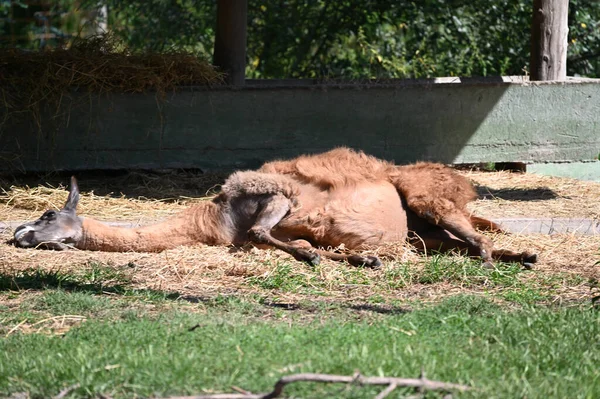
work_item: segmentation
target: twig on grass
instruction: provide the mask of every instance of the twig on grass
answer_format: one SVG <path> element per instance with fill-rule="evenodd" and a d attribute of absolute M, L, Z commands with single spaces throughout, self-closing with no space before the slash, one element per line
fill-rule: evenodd
<path fill-rule="evenodd" d="M 235 386 L 231 386 L 231 389 L 242 394 L 247 395 L 251 395 L 251 392 L 245 390 L 239 387 Z"/>
<path fill-rule="evenodd" d="M 289 384 L 295 382 L 348 383 L 357 383 L 363 385 L 383 385 L 387 386 L 384 390 L 377 395 L 375 399 L 383 399 L 398 387 L 410 387 L 425 391 L 426 390 L 436 390 L 449 391 L 454 390 L 465 391 L 471 389 L 471 387 L 464 385 L 429 380 L 423 377 L 417 379 L 390 377 L 365 377 L 357 373 L 352 376 L 347 376 L 323 374 L 305 373 L 303 374 L 295 374 L 283 377 L 276 383 L 272 392 L 264 394 L 254 394 L 250 393 L 234 394 L 213 394 L 194 396 L 186 396 L 170 397 L 167 399 L 271 399 L 279 397 L 283 392 L 284 387 Z"/>
<path fill-rule="evenodd" d="M 79 388 L 80 386 L 81 385 L 77 383 L 64 389 L 57 395 L 52 399 L 63 399 L 73 391 Z"/>
<path fill-rule="evenodd" d="M 383 399 L 386 397 L 393 391 L 397 388 L 397 384 L 395 383 L 391 383 L 391 384 L 377 395 L 374 399 Z"/>
<path fill-rule="evenodd" d="M 12 333 L 17 330 L 24 324 L 27 322 L 27 319 L 24 320 L 15 326 L 10 330 L 6 333 L 5 338 L 9 336 Z"/>

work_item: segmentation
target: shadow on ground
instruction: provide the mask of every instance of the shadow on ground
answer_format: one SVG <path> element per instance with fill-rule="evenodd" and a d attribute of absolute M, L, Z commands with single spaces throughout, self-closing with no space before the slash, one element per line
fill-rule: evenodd
<path fill-rule="evenodd" d="M 477 186 L 476 190 L 480 199 L 500 199 L 510 201 L 535 201 L 555 199 L 559 197 L 559 195 L 548 187 L 530 188 L 513 188 L 493 189 L 486 186 Z"/>
<path fill-rule="evenodd" d="M 215 194 L 228 176 L 226 173 L 204 173 L 198 169 L 184 169 L 180 170 L 150 171 L 105 170 L 75 172 L 81 192 L 92 192 L 99 196 L 120 197 L 124 195 L 130 198 L 143 198 L 159 200 L 168 202 L 183 198 L 199 198 Z M 499 199 L 515 201 L 533 201 L 554 199 L 560 196 L 548 187 L 528 188 L 509 188 L 495 189 L 485 186 L 475 186 L 479 197 L 483 199 Z M 11 185 L 35 187 L 36 186 L 68 186 L 72 173 L 66 172 L 47 174 L 0 175 L 0 189 L 8 190 Z"/>
<path fill-rule="evenodd" d="M 179 293 L 147 289 L 133 289 L 127 284 L 120 283 L 114 284 L 105 284 L 101 281 L 97 282 L 82 282 L 75 276 L 63 274 L 58 271 L 48 271 L 32 269 L 28 269 L 18 273 L 17 275 L 4 273 L 0 273 L 0 291 L 27 290 L 31 290 L 62 289 L 66 291 L 77 292 L 85 292 L 95 294 L 140 295 L 144 295 L 158 296 L 162 299 L 175 300 L 182 298 Z"/>
<path fill-rule="evenodd" d="M 183 295 L 179 292 L 148 289 L 138 289 L 131 287 L 128 283 L 105 284 L 101 281 L 92 283 L 79 281 L 76 276 L 66 275 L 56 271 L 48 271 L 33 269 L 28 269 L 13 275 L 5 273 L 0 273 L 0 292 L 7 291 L 14 291 L 58 289 L 70 292 L 80 292 L 98 295 L 112 294 L 127 297 L 145 297 L 173 301 L 183 301 L 196 304 L 201 303 L 211 306 L 217 306 L 222 303 L 227 303 L 228 299 L 236 300 L 240 298 L 234 295 L 205 296 L 199 295 Z M 374 313 L 386 315 L 395 315 L 407 313 L 407 309 L 385 304 L 369 304 L 333 302 L 329 304 L 339 309 L 346 309 L 358 312 Z M 311 302 L 277 302 L 266 300 L 257 302 L 257 305 L 269 308 L 308 313 L 316 313 L 323 312 L 323 307 Z"/>
<path fill-rule="evenodd" d="M 47 174 L 37 174 L 33 173 L 14 175 L 0 175 L 0 189 L 8 190 L 11 185 L 35 187 L 36 186 L 67 187 L 70 181 L 70 177 L 74 175 L 78 180 L 80 190 L 84 193 L 93 191 L 97 196 L 121 197 L 121 195 L 131 198 L 143 198 L 167 201 L 183 198 L 198 198 L 214 194 L 228 175 L 223 173 L 204 173 L 198 169 L 191 169 L 156 171 L 103 170 L 70 172 L 59 172 Z"/>

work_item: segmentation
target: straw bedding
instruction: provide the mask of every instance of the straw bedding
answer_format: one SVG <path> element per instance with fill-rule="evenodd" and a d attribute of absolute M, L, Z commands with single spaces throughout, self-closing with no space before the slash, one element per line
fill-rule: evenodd
<path fill-rule="evenodd" d="M 178 248 L 157 254 L 137 253 L 109 253 L 78 251 L 61 252 L 24 250 L 2 244 L 0 251 L 0 272 L 6 276 L 31 268 L 77 273 L 95 263 L 119 269 L 131 275 L 133 287 L 149 288 L 176 292 L 186 297 L 226 294 L 261 293 L 266 296 L 274 295 L 282 301 L 316 298 L 329 300 L 360 301 L 377 294 L 389 299 L 428 301 L 457 292 L 494 291 L 484 286 L 462 286 L 452 282 L 400 284 L 389 275 L 399 266 L 408 264 L 417 269 L 422 266 L 424 258 L 401 244 L 371 250 L 386 260 L 383 270 L 360 270 L 328 260 L 314 270 L 280 252 L 250 248 L 211 247 L 202 245 Z M 207 200 L 217 189 L 225 176 L 185 172 L 149 173 L 132 172 L 106 178 L 101 175 L 82 174 L 79 181 L 82 193 L 80 214 L 104 220 L 133 220 L 145 224 L 168 216 L 198 201 Z M 504 172 L 465 172 L 477 185 L 481 198 L 472 205 L 472 210 L 485 217 L 522 216 L 600 218 L 600 183 Z M 493 235 L 497 246 L 520 250 L 531 250 L 540 254 L 540 262 L 533 271 L 518 278 L 535 280 L 558 275 L 569 281 L 555 288 L 555 300 L 580 300 L 589 296 L 587 279 L 600 277 L 596 263 L 600 258 L 600 235 L 582 236 L 568 234 L 528 235 Z M 68 194 L 59 182 L 67 182 L 67 176 L 54 175 L 44 177 L 0 178 L 0 220 L 23 221 L 37 218 L 45 208 L 61 206 Z M 294 278 L 305 279 L 303 289 L 271 290 L 251 283 L 257 279 L 274 274 L 282 264 L 292 265 Z M 11 231 L 0 232 L 0 239 L 9 240 Z M 569 276 L 580 276 L 580 283 L 573 283 Z M 319 282 L 311 289 L 311 279 Z"/>

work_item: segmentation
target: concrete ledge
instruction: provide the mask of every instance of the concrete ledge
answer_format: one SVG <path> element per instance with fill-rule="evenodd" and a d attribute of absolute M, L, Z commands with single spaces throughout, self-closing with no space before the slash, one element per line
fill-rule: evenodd
<path fill-rule="evenodd" d="M 562 218 L 553 218 L 542 219 L 530 218 L 505 218 L 493 220 L 511 233 L 530 234 L 566 234 L 589 235 L 600 235 L 600 219 Z"/>
<path fill-rule="evenodd" d="M 249 81 L 246 87 L 185 88 L 162 99 L 150 94 L 91 95 L 77 92 L 62 99 L 62 107 L 58 110 L 49 106 L 41 121 L 41 131 L 33 118 L 6 121 L 0 129 L 0 172 L 113 169 L 199 168 L 203 170 L 222 171 L 257 167 L 268 160 L 324 151 L 343 145 L 363 150 L 376 156 L 402 163 L 425 160 L 449 163 L 516 162 L 532 163 L 586 161 L 597 159 L 600 149 L 600 80 L 569 79 L 565 82 L 528 82 L 524 77 L 492 77 L 488 78 L 447 78 L 366 82 L 274 81 Z"/>
<path fill-rule="evenodd" d="M 527 172 L 536 174 L 554 176 L 574 178 L 576 179 L 594 181 L 600 182 L 600 161 L 593 161 L 591 162 L 579 162 L 557 163 L 529 164 L 526 167 Z M 600 198 L 599 200 L 599 207 L 600 205 Z"/>
<path fill-rule="evenodd" d="M 600 235 L 600 219 L 562 218 L 534 219 L 536 218 L 500 218 L 492 220 L 498 223 L 510 233 L 521 234 L 548 234 L 546 235 L 559 234 L 594 235 Z M 105 223 L 111 226 L 131 228 L 149 224 L 130 221 L 124 221 L 116 222 L 106 221 Z M 9 221 L 7 222 L 0 222 L 0 233 L 12 232 L 16 227 L 23 223 L 23 221 Z"/>

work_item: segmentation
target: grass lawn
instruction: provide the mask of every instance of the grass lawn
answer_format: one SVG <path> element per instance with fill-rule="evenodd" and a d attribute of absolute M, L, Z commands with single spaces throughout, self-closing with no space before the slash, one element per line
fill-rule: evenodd
<path fill-rule="evenodd" d="M 365 376 L 417 378 L 423 371 L 428 379 L 471 385 L 473 390 L 452 395 L 457 398 L 600 398 L 600 310 L 591 303 L 600 293 L 598 256 L 600 237 L 571 234 L 512 234 L 492 236 L 497 247 L 538 252 L 540 260 L 532 271 L 524 271 L 516 264 L 499 264 L 495 270 L 481 269 L 479 262 L 456 255 L 422 257 L 403 245 L 376 248 L 384 263 L 377 271 L 329 261 L 311 268 L 278 251 L 201 246 L 176 248 L 158 254 L 25 250 L 0 244 L 0 397 L 47 398 L 76 385 L 66 398 L 130 398 L 234 392 L 237 387 L 254 393 L 269 392 L 280 377 L 296 373 L 352 374 L 358 369 Z M 134 220 L 144 224 L 171 215 L 210 192 L 223 180 L 197 173 L 153 174 L 131 172 L 118 177 L 81 178 L 82 187 L 97 190 L 82 193 L 81 214 L 106 220 Z M 598 219 L 600 184 L 524 174 L 464 172 L 477 183 L 480 199 L 471 205 L 476 214 L 488 217 L 561 217 Z M 22 221 L 36 219 L 44 209 L 62 205 L 67 193 L 34 180 L 28 188 L 19 176 L 18 181 L 0 181 L 0 221 Z M 382 388 L 335 384 L 295 383 L 285 388 L 286 398 L 373 398 Z M 443 393 L 396 389 L 389 397 L 443 398 Z M 10 238 L 12 229 L 0 230 L 2 243 Z M 57 175 L 54 187 L 65 179 Z"/>
<path fill-rule="evenodd" d="M 351 375 L 358 369 L 365 376 L 418 377 L 422 369 L 429 379 L 472 385 L 475 389 L 455 397 L 600 398 L 600 314 L 589 302 L 558 306 L 507 302 L 491 295 L 454 295 L 432 304 L 387 302 L 384 298 L 359 305 L 353 303 L 304 300 L 293 304 L 282 304 L 260 295 L 178 299 L 173 293 L 130 288 L 126 278 L 107 268 L 96 267 L 74 274 L 23 274 L 1 278 L 0 337 L 0 397 L 26 391 L 31 397 L 49 397 L 74 384 L 81 384 L 68 397 L 97 397 L 101 394 L 116 398 L 231 392 L 233 385 L 255 393 L 270 391 L 277 379 L 284 375 L 305 372 Z M 286 397 L 303 398 L 329 397 L 373 398 L 381 388 L 297 383 L 286 388 Z M 414 391 L 397 389 L 390 397 L 404 397 Z M 425 397 L 443 397 L 437 393 L 428 393 Z M 251 284 L 275 284 L 264 280 Z"/>

